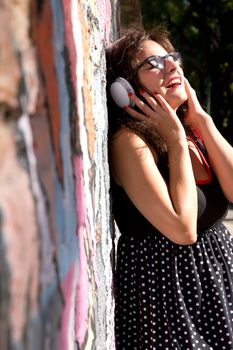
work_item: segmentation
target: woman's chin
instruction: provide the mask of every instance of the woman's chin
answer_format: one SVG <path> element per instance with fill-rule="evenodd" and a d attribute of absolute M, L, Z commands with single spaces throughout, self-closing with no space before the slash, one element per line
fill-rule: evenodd
<path fill-rule="evenodd" d="M 175 110 L 180 107 L 183 103 L 187 101 L 188 98 L 186 92 L 183 93 L 178 96 L 175 96 L 171 99 L 168 101 L 167 99 L 167 101 L 174 110 Z"/>

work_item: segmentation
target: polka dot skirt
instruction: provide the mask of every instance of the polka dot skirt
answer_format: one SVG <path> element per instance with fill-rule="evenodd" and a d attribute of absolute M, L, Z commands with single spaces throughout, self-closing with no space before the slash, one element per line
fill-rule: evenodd
<path fill-rule="evenodd" d="M 150 234 L 140 239 L 130 236 L 121 236 L 118 243 L 118 258 L 115 284 L 116 306 L 115 311 L 116 345 L 117 350 L 132 349 L 147 350 L 151 349 L 176 350 L 233 350 L 233 241 L 231 236 L 224 225 L 220 224 L 213 229 L 204 232 L 198 239 L 196 244 L 188 246 L 180 246 L 174 244 L 161 235 Z"/>

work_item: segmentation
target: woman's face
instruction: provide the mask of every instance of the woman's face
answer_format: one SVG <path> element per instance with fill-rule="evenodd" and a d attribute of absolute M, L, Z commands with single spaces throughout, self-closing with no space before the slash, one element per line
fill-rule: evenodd
<path fill-rule="evenodd" d="M 177 62 L 170 58 L 164 60 L 164 68 L 160 70 L 160 69 L 152 67 L 148 62 L 139 70 L 138 74 L 138 78 L 141 85 L 152 93 L 157 93 L 161 94 L 170 105 L 174 109 L 176 109 L 187 100 L 187 96 L 184 84 L 184 78 L 183 71 L 178 61 Z M 141 64 L 144 60 L 151 56 L 157 55 L 164 56 L 169 53 L 160 45 L 156 42 L 151 40 L 146 40 L 142 45 L 142 49 L 137 57 L 137 65 Z"/>

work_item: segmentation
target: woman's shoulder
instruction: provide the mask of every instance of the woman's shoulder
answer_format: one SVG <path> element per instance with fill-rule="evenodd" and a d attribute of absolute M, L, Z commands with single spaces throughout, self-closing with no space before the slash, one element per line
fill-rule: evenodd
<path fill-rule="evenodd" d="M 144 139 L 143 138 L 133 131 L 126 127 L 122 127 L 116 131 L 111 137 L 111 141 L 114 142 L 119 142 L 119 140 L 125 140 L 129 142 L 141 142 L 139 141 Z"/>
<path fill-rule="evenodd" d="M 148 164 L 157 163 L 157 156 L 155 152 L 149 147 L 143 138 L 130 130 L 124 129 L 117 131 L 111 141 L 109 157 L 110 165 L 111 172 L 115 181 L 120 186 L 122 182 L 122 177 L 128 177 L 130 173 L 137 173 L 137 171 L 141 171 Z"/>
<path fill-rule="evenodd" d="M 122 150 L 122 152 L 132 151 L 137 153 L 140 154 L 144 154 L 144 156 L 146 152 L 148 152 L 152 153 L 155 158 L 157 158 L 157 153 L 155 149 L 151 146 L 148 143 L 142 136 L 127 128 L 122 128 L 115 132 L 111 139 L 110 146 L 111 144 L 111 149 L 112 151 L 117 149 Z"/>

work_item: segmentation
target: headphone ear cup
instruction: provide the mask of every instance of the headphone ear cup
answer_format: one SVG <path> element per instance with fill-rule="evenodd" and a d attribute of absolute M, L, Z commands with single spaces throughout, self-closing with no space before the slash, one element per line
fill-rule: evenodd
<path fill-rule="evenodd" d="M 129 82 L 125 79 L 121 77 L 118 77 L 115 81 L 110 87 L 110 93 L 112 97 L 112 98 L 117 105 L 117 106 L 122 108 L 129 105 L 133 108 L 134 104 L 129 98 L 128 94 L 129 92 L 133 94 L 135 94 L 135 92 L 133 88 Z"/>

